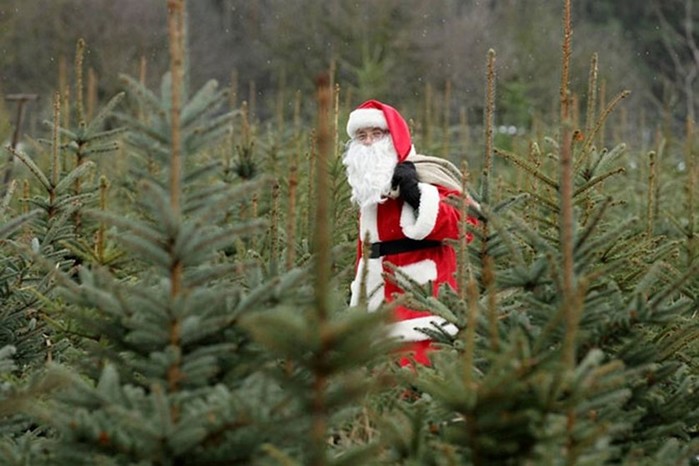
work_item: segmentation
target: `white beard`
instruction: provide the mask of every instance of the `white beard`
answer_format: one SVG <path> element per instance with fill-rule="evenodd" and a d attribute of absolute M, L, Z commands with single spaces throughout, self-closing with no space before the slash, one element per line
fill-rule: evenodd
<path fill-rule="evenodd" d="M 343 163 L 346 167 L 347 178 L 352 190 L 351 200 L 358 204 L 361 208 L 373 203 L 383 202 L 391 190 L 391 182 L 397 161 L 397 155 L 390 137 L 385 137 L 369 145 L 365 145 L 356 141 L 351 141 L 349 146 L 343 158 Z"/>

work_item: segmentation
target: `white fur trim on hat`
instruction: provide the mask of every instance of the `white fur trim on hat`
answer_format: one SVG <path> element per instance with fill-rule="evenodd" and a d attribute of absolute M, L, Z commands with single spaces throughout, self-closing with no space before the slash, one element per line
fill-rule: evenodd
<path fill-rule="evenodd" d="M 347 132 L 350 137 L 354 137 L 356 131 L 362 128 L 372 128 L 377 127 L 385 130 L 388 129 L 388 125 L 382 110 L 371 108 L 362 108 L 354 110 L 350 113 L 347 125 Z"/>

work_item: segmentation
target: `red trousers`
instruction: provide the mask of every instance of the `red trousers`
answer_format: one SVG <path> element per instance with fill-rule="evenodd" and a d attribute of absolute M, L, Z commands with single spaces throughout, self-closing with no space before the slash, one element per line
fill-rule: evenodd
<path fill-rule="evenodd" d="M 428 357 L 428 353 L 434 350 L 430 340 L 422 340 L 424 341 L 409 342 L 400 350 L 401 356 L 399 360 L 400 367 L 403 367 L 418 364 L 426 366 L 431 366 L 431 363 Z"/>

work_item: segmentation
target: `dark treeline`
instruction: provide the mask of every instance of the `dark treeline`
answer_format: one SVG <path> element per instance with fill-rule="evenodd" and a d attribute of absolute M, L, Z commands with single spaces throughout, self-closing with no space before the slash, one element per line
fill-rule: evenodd
<path fill-rule="evenodd" d="M 459 117 L 459 108 L 466 107 L 470 123 L 480 123 L 485 54 L 490 47 L 498 52 L 498 124 L 529 126 L 536 117 L 546 119 L 556 104 L 561 58 L 550 51 L 559 49 L 560 12 L 544 0 L 372 0 L 366 1 L 200 0 L 189 3 L 189 34 L 193 87 L 213 77 L 225 85 L 234 83 L 237 102 L 248 101 L 259 118 L 268 117 L 281 90 L 291 112 L 294 91 L 310 92 L 316 74 L 333 66 L 345 98 L 355 103 L 370 96 L 419 108 L 428 94 L 444 95 L 448 85 L 453 119 Z M 0 89 L 3 93 L 32 92 L 46 97 L 69 80 L 76 39 L 85 38 L 88 47 L 86 61 L 95 74 L 99 97 L 111 96 L 119 87 L 119 72 L 137 76 L 145 62 L 148 82 L 155 87 L 168 63 L 165 28 L 166 4 L 159 0 L 0 0 Z M 578 0 L 573 3 L 575 24 L 572 89 L 583 99 L 591 55 L 599 52 L 600 82 L 605 82 L 608 97 L 628 88 L 633 94 L 627 106 L 630 116 L 681 126 L 686 117 L 695 119 L 698 97 L 695 90 L 699 68 L 699 10 L 692 0 Z"/>

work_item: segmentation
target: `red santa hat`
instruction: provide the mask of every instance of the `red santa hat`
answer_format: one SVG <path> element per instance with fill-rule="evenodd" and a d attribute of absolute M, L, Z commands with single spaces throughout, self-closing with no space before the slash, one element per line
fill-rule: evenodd
<path fill-rule="evenodd" d="M 411 140 L 410 132 L 407 123 L 397 110 L 391 106 L 380 102 L 376 100 L 368 100 L 360 105 L 350 113 L 347 125 L 347 132 L 350 137 L 354 137 L 356 131 L 362 128 L 380 128 L 389 131 L 395 149 L 398 156 L 398 161 L 403 162 L 414 149 Z"/>

